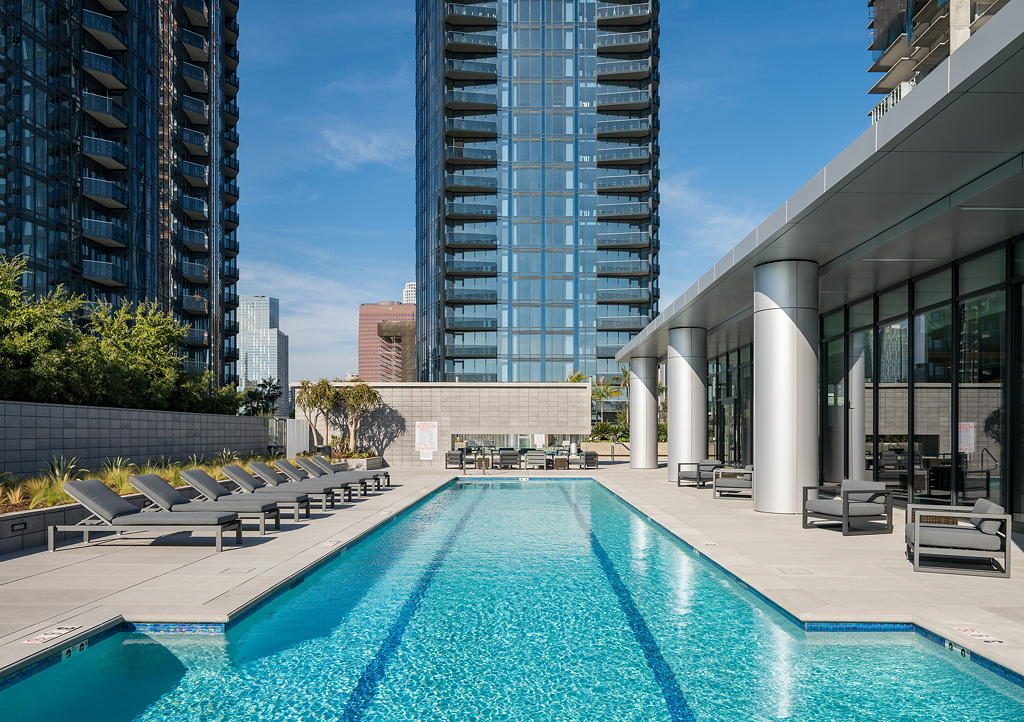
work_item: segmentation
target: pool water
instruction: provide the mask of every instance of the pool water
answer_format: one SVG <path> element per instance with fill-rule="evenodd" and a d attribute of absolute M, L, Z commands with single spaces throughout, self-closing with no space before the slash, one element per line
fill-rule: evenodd
<path fill-rule="evenodd" d="M 84 652 L 0 691 L 0 716 L 5 720 L 57 720 L 72 712 L 76 720 L 303 720 L 1018 720 L 1024 718 L 1024 690 L 912 633 L 806 633 L 591 480 L 454 483 L 396 522 L 384 526 L 219 636 L 115 634 Z"/>

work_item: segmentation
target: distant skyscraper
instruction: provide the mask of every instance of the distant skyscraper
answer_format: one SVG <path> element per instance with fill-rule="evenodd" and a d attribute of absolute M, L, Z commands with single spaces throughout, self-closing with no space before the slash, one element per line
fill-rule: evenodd
<path fill-rule="evenodd" d="M 416 282 L 407 282 L 403 289 L 403 295 L 402 302 L 405 304 L 416 304 Z"/>
<path fill-rule="evenodd" d="M 240 295 L 239 318 L 239 332 L 238 337 L 240 387 L 253 385 L 266 378 L 276 379 L 284 393 L 277 403 L 277 414 L 286 417 L 289 411 L 288 386 L 288 336 L 279 330 L 279 299 L 258 295 Z"/>
<path fill-rule="evenodd" d="M 415 304 L 386 301 L 377 303 L 360 305 L 358 337 L 358 375 L 364 382 L 392 382 L 415 381 Z"/>
<path fill-rule="evenodd" d="M 574 371 L 605 378 L 619 373 L 613 355 L 658 312 L 658 36 L 659 0 L 632 3 L 519 0 L 465 4 L 417 1 L 417 194 L 418 374 L 421 381 L 563 381 Z"/>

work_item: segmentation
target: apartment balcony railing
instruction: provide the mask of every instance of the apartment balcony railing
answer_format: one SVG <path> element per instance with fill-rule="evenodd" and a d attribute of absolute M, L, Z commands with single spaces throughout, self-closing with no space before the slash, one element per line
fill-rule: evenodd
<path fill-rule="evenodd" d="M 452 80 L 497 80 L 497 63 L 480 60 L 449 59 L 445 61 L 445 77 Z"/>
<path fill-rule="evenodd" d="M 596 126 L 597 138 L 629 138 L 638 137 L 643 138 L 659 131 L 660 125 L 658 121 L 649 117 L 607 120 L 598 120 Z"/>
<path fill-rule="evenodd" d="M 183 277 L 191 283 L 202 284 L 208 283 L 210 279 L 208 266 L 202 263 L 186 261 L 182 261 L 180 265 L 180 270 Z"/>
<path fill-rule="evenodd" d="M 494 193 L 497 189 L 497 178 L 493 176 L 454 174 L 447 174 L 445 178 L 445 190 L 454 193 Z"/>
<path fill-rule="evenodd" d="M 596 237 L 596 247 L 599 249 L 617 249 L 646 248 L 652 245 L 652 234 L 648 231 L 624 231 L 602 232 L 599 231 Z"/>
<path fill-rule="evenodd" d="M 652 186 L 652 173 L 646 172 L 645 173 L 602 176 L 598 177 L 596 183 L 596 189 L 598 193 L 634 194 L 648 191 Z"/>
<path fill-rule="evenodd" d="M 225 0 L 225 9 L 229 15 L 233 17 L 237 16 L 238 10 L 239 10 L 240 0 Z"/>
<path fill-rule="evenodd" d="M 197 130 L 187 128 L 179 127 L 178 132 L 178 136 L 182 143 L 189 152 L 194 155 L 205 156 L 209 154 L 209 140 L 207 135 Z"/>
<path fill-rule="evenodd" d="M 485 317 L 451 316 L 445 316 L 445 329 L 455 331 L 461 330 L 474 331 L 497 330 L 497 318 Z"/>
<path fill-rule="evenodd" d="M 208 104 L 200 99 L 190 96 L 182 95 L 180 99 L 180 104 L 181 108 L 190 122 L 197 124 L 205 125 L 209 123 L 209 111 Z"/>
<path fill-rule="evenodd" d="M 498 378 L 496 373 L 476 373 L 446 372 L 446 380 L 450 382 L 475 383 L 496 383 Z"/>
<path fill-rule="evenodd" d="M 109 208 L 124 208 L 128 206 L 129 194 L 127 187 L 120 182 L 91 177 L 82 177 L 82 194 L 94 202 Z"/>
<path fill-rule="evenodd" d="M 229 18 L 224 20 L 224 27 L 225 35 L 230 43 L 237 43 L 240 32 L 240 27 L 236 18 Z"/>
<path fill-rule="evenodd" d="M 459 90 L 453 90 L 445 92 L 445 107 L 451 110 L 496 110 L 497 106 L 497 97 L 496 93 Z"/>
<path fill-rule="evenodd" d="M 179 65 L 180 72 L 190 90 L 196 92 L 209 93 L 209 80 L 207 71 L 201 67 L 193 64 L 182 61 Z"/>
<path fill-rule="evenodd" d="M 639 220 L 649 218 L 653 211 L 653 200 L 643 201 L 600 204 L 597 207 L 597 219 L 606 221 L 615 220 Z"/>
<path fill-rule="evenodd" d="M 598 82 L 605 82 L 615 80 L 641 80 L 652 76 L 654 65 L 652 57 L 643 59 L 625 60 L 616 59 L 606 60 L 600 60 L 596 65 L 596 73 Z"/>
<path fill-rule="evenodd" d="M 491 345 L 445 344 L 445 350 L 446 356 L 452 358 L 491 358 L 497 356 L 497 345 Z"/>
<path fill-rule="evenodd" d="M 91 218 L 82 218 L 82 236 L 101 245 L 113 248 L 122 248 L 128 246 L 129 234 L 127 226 L 122 221 Z"/>
<path fill-rule="evenodd" d="M 606 33 L 598 33 L 596 39 L 596 49 L 599 54 L 603 51 L 618 53 L 641 53 L 651 49 L 653 37 L 651 30 L 638 31 L 640 32 L 620 33 L 616 32 Z"/>
<path fill-rule="evenodd" d="M 447 247 L 452 250 L 488 250 L 497 248 L 497 233 L 491 233 L 467 232 L 459 231 L 447 231 L 445 241 Z"/>
<path fill-rule="evenodd" d="M 176 240 L 192 252 L 209 252 L 209 238 L 207 232 L 201 230 L 184 227 L 180 227 L 176 233 Z"/>
<path fill-rule="evenodd" d="M 222 107 L 224 113 L 227 121 L 234 123 L 238 121 L 240 114 L 239 106 L 234 102 L 225 102 Z"/>
<path fill-rule="evenodd" d="M 224 78 L 224 86 L 227 93 L 232 97 L 236 96 L 240 88 L 240 79 L 237 73 L 231 73 Z"/>
<path fill-rule="evenodd" d="M 183 366 L 186 373 L 196 376 L 201 376 L 209 370 L 206 362 L 190 360 L 183 361 Z"/>
<path fill-rule="evenodd" d="M 238 131 L 234 129 L 225 129 L 222 135 L 222 139 L 224 147 L 231 151 L 237 150 L 240 142 L 240 137 Z"/>
<path fill-rule="evenodd" d="M 461 203 L 456 202 L 445 202 L 445 214 L 449 219 L 458 220 L 496 220 L 497 216 L 497 206 L 489 204 Z"/>
<path fill-rule="evenodd" d="M 497 164 L 497 150 L 489 148 L 482 148 L 458 146 L 446 146 L 445 151 L 445 159 L 447 163 L 452 165 L 475 166 L 492 166 Z"/>
<path fill-rule="evenodd" d="M 492 276 L 497 274 L 498 267 L 496 262 L 490 261 L 448 260 L 445 264 L 446 274 L 453 276 Z"/>
<path fill-rule="evenodd" d="M 459 288 L 446 288 L 444 292 L 446 303 L 474 304 L 489 304 L 497 302 L 497 289 Z"/>
<path fill-rule="evenodd" d="M 185 194 L 179 196 L 178 206 L 180 210 L 193 220 L 201 220 L 205 221 L 209 220 L 209 210 L 207 201 L 203 198 L 196 197 Z"/>
<path fill-rule="evenodd" d="M 641 110 L 649 109 L 652 104 L 658 105 L 657 95 L 652 95 L 651 89 L 638 89 L 636 90 L 608 91 L 597 93 L 597 107 L 600 112 L 612 111 Z"/>
<path fill-rule="evenodd" d="M 108 50 L 122 51 L 127 49 L 127 35 L 122 26 L 110 16 L 89 10 L 82 10 L 82 28 Z"/>
<path fill-rule="evenodd" d="M 128 269 L 122 265 L 107 261 L 84 259 L 82 263 L 82 275 L 84 279 L 102 285 L 110 287 L 123 287 L 128 285 L 129 277 Z"/>
<path fill-rule="evenodd" d="M 223 295 L 223 299 L 225 306 L 237 308 L 239 301 L 239 296 L 236 291 L 229 289 L 225 289 Z"/>
<path fill-rule="evenodd" d="M 82 51 L 82 65 L 83 69 L 108 89 L 121 90 L 128 88 L 128 74 L 125 68 L 115 60 L 108 56 L 89 51 Z"/>
<path fill-rule="evenodd" d="M 610 25 L 616 26 L 637 25 L 642 25 L 650 21 L 652 16 L 658 9 L 658 3 L 650 1 L 625 5 L 611 2 L 599 3 L 596 12 L 596 19 L 599 27 Z"/>
<path fill-rule="evenodd" d="M 185 342 L 187 345 L 195 347 L 206 347 L 209 343 L 209 333 L 206 329 L 202 329 L 193 327 L 186 328 Z"/>
<path fill-rule="evenodd" d="M 230 320 L 225 320 L 223 323 L 223 330 L 226 335 L 234 335 L 238 334 L 240 329 L 238 321 Z"/>
<path fill-rule="evenodd" d="M 223 351 L 224 362 L 228 362 L 237 361 L 239 358 L 239 351 L 236 345 L 225 345 Z"/>
<path fill-rule="evenodd" d="M 908 94 L 916 85 L 915 79 L 902 82 L 898 85 L 877 105 L 871 110 L 870 115 L 872 124 L 876 123 Z"/>
<path fill-rule="evenodd" d="M 122 170 L 127 168 L 129 157 L 127 149 L 123 143 L 89 136 L 84 136 L 81 142 L 82 154 L 108 169 Z"/>
<path fill-rule="evenodd" d="M 240 59 L 239 52 L 236 46 L 230 45 L 224 47 L 224 58 L 225 64 L 230 71 L 236 71 Z"/>
<path fill-rule="evenodd" d="M 634 260 L 616 260 L 598 261 L 596 264 L 596 272 L 598 276 L 634 276 L 647 275 L 653 272 L 657 274 L 658 270 L 657 264 L 652 264 L 649 260 L 643 259 L 636 259 Z"/>
<path fill-rule="evenodd" d="M 651 301 L 651 291 L 647 288 L 622 288 L 602 289 L 600 288 L 596 290 L 596 299 L 597 303 L 647 303 Z"/>
<path fill-rule="evenodd" d="M 179 161 L 179 167 L 181 174 L 190 185 L 197 187 L 207 187 L 209 183 L 209 170 L 208 166 L 187 161 Z"/>
<path fill-rule="evenodd" d="M 595 348 L 597 358 L 608 359 L 613 359 L 624 344 L 597 344 Z"/>
<path fill-rule="evenodd" d="M 223 212 L 223 220 L 225 227 L 229 230 L 234 230 L 240 225 L 240 219 L 239 212 L 233 208 L 225 208 Z"/>
<path fill-rule="evenodd" d="M 646 315 L 626 315 L 624 316 L 613 316 L 597 317 L 597 322 L 596 327 L 598 331 L 639 331 L 646 327 L 650 321 L 650 317 Z"/>
<path fill-rule="evenodd" d="M 205 37 L 199 34 L 183 28 L 180 28 L 178 32 L 183 47 L 191 60 L 196 61 L 205 62 L 209 62 L 209 44 Z"/>
<path fill-rule="evenodd" d="M 122 128 L 127 127 L 129 120 L 129 114 L 127 110 L 108 97 L 87 92 L 82 93 L 82 109 L 92 117 L 108 128 Z"/>
<path fill-rule="evenodd" d="M 497 23 L 497 11 L 495 5 L 479 4 L 445 3 L 445 22 L 452 25 L 478 27 L 495 27 Z"/>
<path fill-rule="evenodd" d="M 226 257 L 230 258 L 238 255 L 239 251 L 239 244 L 236 233 L 232 232 L 224 235 L 222 239 L 222 248 Z"/>
<path fill-rule="evenodd" d="M 455 137 L 463 137 L 494 138 L 497 134 L 497 122 L 494 120 L 479 120 L 471 118 L 447 118 L 445 121 L 445 131 L 447 135 Z"/>
<path fill-rule="evenodd" d="M 238 266 L 234 261 L 229 262 L 225 262 L 222 267 L 222 275 L 224 282 L 229 284 L 237 282 L 240 278 Z"/>
<path fill-rule="evenodd" d="M 599 148 L 596 152 L 596 161 L 599 166 L 605 165 L 609 166 L 626 165 L 642 165 L 651 162 L 660 152 L 659 146 L 654 143 L 642 145 L 610 148 Z"/>
<path fill-rule="evenodd" d="M 209 24 L 209 12 L 205 0 L 181 0 L 181 4 L 187 19 L 193 26 L 200 27 L 207 27 Z"/>
<path fill-rule="evenodd" d="M 453 52 L 478 53 L 496 53 L 498 44 L 496 36 L 492 34 L 449 31 L 445 33 L 445 44 L 446 50 Z"/>
<path fill-rule="evenodd" d="M 225 175 L 232 178 L 238 175 L 239 169 L 240 168 L 239 161 L 236 155 L 230 155 L 223 158 L 222 163 Z"/>
<path fill-rule="evenodd" d="M 235 202 L 239 199 L 240 195 L 239 185 L 233 181 L 229 182 L 225 182 L 222 186 L 222 192 L 225 197 Z"/>

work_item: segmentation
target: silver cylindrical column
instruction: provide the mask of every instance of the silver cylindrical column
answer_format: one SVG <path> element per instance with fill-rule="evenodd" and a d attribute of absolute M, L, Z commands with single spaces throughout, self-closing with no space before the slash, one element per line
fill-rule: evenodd
<path fill-rule="evenodd" d="M 866 391 L 865 387 L 866 371 L 866 350 L 864 346 L 864 334 L 858 333 L 849 337 L 849 356 L 847 370 L 847 429 L 848 467 L 847 478 L 857 480 L 870 480 L 866 470 Z"/>
<path fill-rule="evenodd" d="M 668 462 L 668 479 L 676 482 L 679 462 L 696 462 L 707 458 L 707 354 L 706 329 L 693 327 L 668 329 L 666 372 L 667 400 Z"/>
<path fill-rule="evenodd" d="M 658 467 L 657 443 L 658 377 L 658 359 L 642 357 L 630 359 L 629 400 L 630 455 L 630 468 L 649 469 Z"/>
<path fill-rule="evenodd" d="M 763 264 L 755 268 L 754 288 L 754 402 L 754 507 L 757 511 L 775 513 L 797 513 L 801 511 L 802 487 L 816 485 L 818 480 L 818 298 L 818 265 L 812 261 L 788 260 Z"/>

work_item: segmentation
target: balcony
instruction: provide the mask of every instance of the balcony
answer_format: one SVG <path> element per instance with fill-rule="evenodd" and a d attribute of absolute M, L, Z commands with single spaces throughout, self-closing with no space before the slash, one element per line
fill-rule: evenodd
<path fill-rule="evenodd" d="M 445 3 L 445 22 L 451 25 L 469 27 L 487 27 L 494 28 L 497 24 L 497 9 L 491 5 L 481 5 L 454 3 Z"/>
<path fill-rule="evenodd" d="M 189 250 L 198 253 L 204 253 L 209 251 L 209 238 L 207 233 L 202 230 L 185 227 L 180 227 L 175 234 L 176 240 Z"/>
<path fill-rule="evenodd" d="M 229 18 L 224 20 L 224 34 L 228 41 L 233 44 L 237 43 L 240 32 L 239 24 L 235 18 Z"/>
<path fill-rule="evenodd" d="M 129 114 L 127 110 L 108 97 L 87 92 L 82 93 L 82 109 L 101 124 L 109 128 L 126 128 L 129 121 Z"/>
<path fill-rule="evenodd" d="M 240 222 L 239 212 L 233 208 L 225 208 L 223 211 L 223 222 L 226 229 L 232 231 L 238 227 Z"/>
<path fill-rule="evenodd" d="M 223 351 L 224 361 L 225 363 L 239 360 L 239 351 L 236 345 L 231 345 L 225 345 Z"/>
<path fill-rule="evenodd" d="M 652 76 L 654 69 L 654 63 L 652 57 L 633 60 L 600 60 L 596 66 L 596 71 L 598 82 L 605 82 L 621 80 L 642 80 Z"/>
<path fill-rule="evenodd" d="M 647 30 L 638 32 L 624 33 L 598 33 L 596 40 L 596 49 L 599 55 L 603 52 L 608 53 L 641 53 L 649 51 L 652 46 L 652 31 Z"/>
<path fill-rule="evenodd" d="M 445 263 L 446 274 L 452 276 L 492 276 L 497 274 L 497 263 L 492 261 L 449 260 Z"/>
<path fill-rule="evenodd" d="M 111 57 L 88 51 L 82 51 L 82 68 L 105 87 L 112 90 L 122 90 L 128 88 L 128 74 L 124 67 Z"/>
<path fill-rule="evenodd" d="M 192 283 L 206 285 L 209 281 L 209 271 L 208 266 L 202 263 L 186 261 L 182 261 L 180 267 L 182 277 Z"/>
<path fill-rule="evenodd" d="M 228 15 L 233 17 L 237 16 L 238 10 L 239 10 L 240 0 L 225 0 L 224 8 Z"/>
<path fill-rule="evenodd" d="M 98 0 L 99 4 L 105 9 L 111 12 L 123 12 L 127 11 L 126 0 Z"/>
<path fill-rule="evenodd" d="M 608 359 L 613 359 L 624 344 L 598 344 L 595 349 L 597 358 Z"/>
<path fill-rule="evenodd" d="M 480 53 L 495 54 L 497 50 L 497 39 L 495 35 L 489 35 L 481 33 L 469 33 L 449 31 L 445 33 L 445 49 L 450 52 L 465 53 Z"/>
<path fill-rule="evenodd" d="M 121 221 L 92 218 L 82 218 L 82 236 L 101 245 L 112 248 L 123 248 L 128 245 L 129 235 L 127 226 Z"/>
<path fill-rule="evenodd" d="M 469 194 L 484 193 L 495 193 L 497 189 L 497 178 L 494 176 L 451 174 L 447 174 L 445 178 L 445 190 L 454 193 L 465 193 Z"/>
<path fill-rule="evenodd" d="M 653 211 L 653 200 L 644 201 L 600 204 L 597 207 L 597 217 L 599 221 L 630 220 L 643 220 L 649 218 Z"/>
<path fill-rule="evenodd" d="M 225 102 L 222 107 L 226 122 L 227 122 L 231 125 L 237 124 L 240 114 L 239 106 L 234 102 Z"/>
<path fill-rule="evenodd" d="M 484 80 L 497 81 L 497 63 L 480 60 L 447 59 L 445 63 L 445 78 L 452 80 Z"/>
<path fill-rule="evenodd" d="M 239 332 L 239 325 L 238 321 L 231 320 L 225 319 L 223 323 L 223 330 L 225 335 L 237 335 Z"/>
<path fill-rule="evenodd" d="M 239 242 L 235 233 L 226 233 L 222 239 L 222 247 L 225 257 L 231 258 L 237 256 L 239 252 Z"/>
<path fill-rule="evenodd" d="M 646 327 L 650 321 L 650 317 L 646 315 L 627 315 L 623 316 L 612 316 L 598 317 L 596 326 L 598 331 L 639 331 Z"/>
<path fill-rule="evenodd" d="M 225 148 L 231 151 L 237 150 L 240 142 L 240 137 L 238 131 L 233 129 L 227 129 L 223 131 L 222 138 L 222 142 Z"/>
<path fill-rule="evenodd" d="M 658 132 L 659 124 L 657 120 L 648 117 L 640 118 L 619 119 L 611 120 L 598 120 L 596 126 L 596 133 L 598 138 L 645 138 L 652 134 Z"/>
<path fill-rule="evenodd" d="M 460 90 L 445 91 L 445 107 L 450 110 L 486 110 L 495 111 L 497 107 L 497 97 L 496 93 Z"/>
<path fill-rule="evenodd" d="M 181 62 L 179 68 L 182 76 L 190 90 L 194 92 L 209 93 L 209 83 L 207 71 L 199 66 L 185 62 Z"/>
<path fill-rule="evenodd" d="M 497 345 L 492 345 L 445 344 L 445 355 L 450 358 L 492 358 L 497 356 Z"/>
<path fill-rule="evenodd" d="M 629 260 L 616 260 L 598 261 L 596 264 L 596 272 L 598 276 L 643 276 L 658 271 L 657 264 L 652 265 L 649 260 L 643 259 Z"/>
<path fill-rule="evenodd" d="M 196 294 L 183 294 L 181 301 L 182 310 L 187 313 L 195 315 L 206 315 L 208 312 L 208 300 L 203 296 Z"/>
<path fill-rule="evenodd" d="M 454 220 L 463 220 L 492 221 L 497 219 L 497 205 L 453 202 L 445 202 L 445 213 L 448 218 Z"/>
<path fill-rule="evenodd" d="M 497 150 L 492 148 L 482 148 L 459 146 L 446 146 L 445 151 L 445 160 L 447 164 L 461 166 L 495 166 L 497 163 Z"/>
<path fill-rule="evenodd" d="M 225 65 L 230 71 L 234 72 L 237 68 L 239 61 L 239 52 L 235 46 L 225 46 L 224 53 L 224 59 Z"/>
<path fill-rule="evenodd" d="M 199 156 L 207 156 L 209 153 L 209 140 L 207 135 L 199 131 L 192 129 L 179 127 L 178 132 L 178 137 L 189 153 Z"/>
<path fill-rule="evenodd" d="M 201 100 L 192 96 L 182 95 L 180 104 L 181 108 L 190 122 L 200 125 L 205 125 L 209 123 L 209 113 L 208 104 Z"/>
<path fill-rule="evenodd" d="M 649 303 L 651 300 L 651 291 L 647 288 L 608 288 L 604 289 L 598 288 L 596 291 L 596 303 Z"/>
<path fill-rule="evenodd" d="M 621 249 L 644 248 L 650 247 L 652 243 L 652 234 L 648 231 L 625 231 L 603 232 L 599 231 L 596 238 L 596 247 L 599 249 Z"/>
<path fill-rule="evenodd" d="M 207 201 L 203 198 L 183 194 L 179 196 L 178 207 L 185 215 L 194 220 L 209 221 L 209 211 Z"/>
<path fill-rule="evenodd" d="M 238 94 L 240 87 L 240 79 L 237 73 L 231 73 L 224 78 L 224 85 L 225 91 L 229 97 L 234 97 Z"/>
<path fill-rule="evenodd" d="M 484 233 L 453 231 L 447 231 L 445 240 L 447 248 L 453 250 L 492 250 L 497 248 L 497 233 Z"/>
<path fill-rule="evenodd" d="M 222 267 L 222 277 L 227 285 L 238 281 L 240 277 L 237 265 L 234 261 L 229 262 L 225 262 Z"/>
<path fill-rule="evenodd" d="M 129 275 L 127 268 L 121 265 L 112 262 L 86 259 L 82 261 L 82 275 L 85 280 L 109 287 L 124 287 L 128 285 Z"/>
<path fill-rule="evenodd" d="M 189 58 L 194 61 L 205 62 L 209 62 L 209 47 L 207 39 L 200 34 L 184 29 L 179 29 L 180 39 L 183 46 Z"/>
<path fill-rule="evenodd" d="M 646 192 L 652 187 L 652 173 L 641 173 L 639 174 L 627 174 L 604 176 L 598 177 L 596 183 L 596 189 L 598 193 L 622 194 L 622 195 Z"/>
<path fill-rule="evenodd" d="M 447 118 L 445 121 L 445 131 L 448 136 L 454 137 L 491 138 L 496 138 L 497 134 L 497 122 L 493 120 L 480 120 L 469 118 Z"/>
<path fill-rule="evenodd" d="M 82 177 L 82 194 L 91 200 L 108 208 L 124 208 L 128 207 L 129 194 L 126 186 L 120 182 L 91 177 Z"/>
<path fill-rule="evenodd" d="M 239 161 L 236 155 L 230 155 L 223 158 L 222 163 L 224 174 L 228 177 L 233 178 L 238 175 L 240 166 Z"/>
<path fill-rule="evenodd" d="M 453 288 L 449 287 L 444 290 L 445 302 L 451 304 L 492 304 L 497 303 L 497 289 L 461 288 Z"/>
<path fill-rule="evenodd" d="M 237 202 L 240 196 L 239 186 L 236 182 L 232 181 L 230 182 L 225 182 L 222 186 L 222 194 L 231 202 Z"/>
<path fill-rule="evenodd" d="M 186 328 L 185 339 L 185 344 L 194 347 L 206 347 L 209 343 L 209 333 L 207 330 L 193 327 Z"/>
<path fill-rule="evenodd" d="M 661 151 L 656 143 L 642 145 L 606 148 L 599 148 L 596 152 L 596 162 L 599 167 L 608 166 L 620 166 L 643 165 L 651 162 Z"/>
<path fill-rule="evenodd" d="M 183 361 L 183 368 L 185 372 L 194 376 L 201 376 L 209 370 L 207 363 L 203 361 L 189 360 Z"/>
<path fill-rule="evenodd" d="M 498 378 L 496 373 L 476 373 L 446 372 L 446 381 L 451 382 L 474 383 L 493 383 L 497 382 Z"/>
<path fill-rule="evenodd" d="M 237 292 L 228 288 L 226 288 L 223 293 L 223 299 L 225 307 L 237 308 L 239 304 L 239 296 Z"/>
<path fill-rule="evenodd" d="M 652 96 L 651 89 L 621 90 L 601 92 L 597 93 L 597 107 L 599 112 L 612 112 L 648 110 L 652 104 L 657 105 L 657 96 Z"/>
<path fill-rule="evenodd" d="M 630 4 L 626 5 L 610 2 L 599 3 L 596 12 L 597 27 L 614 26 L 643 25 L 651 21 L 652 13 L 657 13 L 658 5 L 656 1 Z"/>
<path fill-rule="evenodd" d="M 453 316 L 446 316 L 444 324 L 446 330 L 455 331 L 484 331 L 497 329 L 497 318 L 485 317 Z"/>
<path fill-rule="evenodd" d="M 82 137 L 82 154 L 94 161 L 105 168 L 115 170 L 123 170 L 127 168 L 128 160 L 128 152 L 123 143 L 89 136 Z"/>
<path fill-rule="evenodd" d="M 191 25 L 198 27 L 207 27 L 209 24 L 209 12 L 205 0 L 181 0 L 181 5 L 186 17 Z"/>
<path fill-rule="evenodd" d="M 122 51 L 127 49 L 127 35 L 121 25 L 110 16 L 88 10 L 83 10 L 82 17 L 82 28 L 108 50 Z"/>
<path fill-rule="evenodd" d="M 208 166 L 186 161 L 179 161 L 179 170 L 184 179 L 193 187 L 208 187 L 209 181 L 209 170 Z"/>

